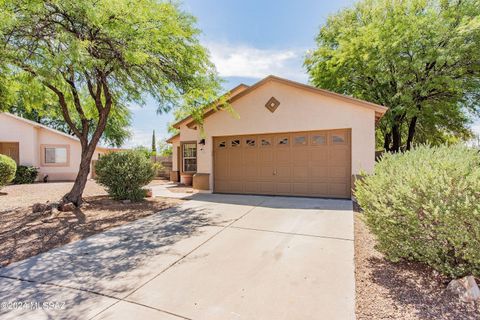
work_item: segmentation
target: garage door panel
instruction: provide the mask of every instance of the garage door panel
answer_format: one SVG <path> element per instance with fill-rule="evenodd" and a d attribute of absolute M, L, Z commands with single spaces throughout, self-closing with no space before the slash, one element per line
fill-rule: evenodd
<path fill-rule="evenodd" d="M 292 183 L 292 193 L 299 195 L 308 195 L 310 194 L 309 189 L 309 184 L 306 182 L 302 182 L 304 183 Z"/>
<path fill-rule="evenodd" d="M 228 162 L 227 153 L 220 153 L 220 152 L 215 155 L 215 164 L 216 164 L 214 172 L 215 172 L 215 176 L 219 179 L 226 178 L 228 177 Z"/>
<path fill-rule="evenodd" d="M 267 194 L 274 194 L 275 192 L 275 184 L 272 182 L 259 182 L 258 184 L 260 191 L 260 193 Z"/>
<path fill-rule="evenodd" d="M 309 154 L 310 150 L 307 148 L 301 147 L 297 147 L 299 148 L 293 148 L 292 152 L 292 156 L 291 158 L 292 162 L 297 163 L 307 163 L 309 160 Z"/>
<path fill-rule="evenodd" d="M 258 160 L 258 152 L 256 148 L 245 148 L 243 156 L 243 161 L 244 165 L 249 165 L 253 166 L 257 164 Z"/>
<path fill-rule="evenodd" d="M 322 163 L 328 161 L 329 157 L 328 158 L 328 153 L 329 149 L 326 147 L 317 147 L 315 148 L 311 148 L 309 152 L 309 157 L 310 161 L 318 163 Z"/>
<path fill-rule="evenodd" d="M 272 149 L 262 148 L 260 148 L 258 152 L 259 152 L 258 157 L 258 162 L 263 163 L 269 163 L 274 161 L 274 154 Z"/>
<path fill-rule="evenodd" d="M 259 168 L 255 165 L 248 165 L 244 166 L 244 172 L 243 170 L 246 179 L 250 180 L 255 179 L 257 178 L 259 174 L 258 171 Z"/>
<path fill-rule="evenodd" d="M 347 188 L 348 188 L 346 183 L 329 183 L 328 186 L 329 192 L 328 192 L 330 196 L 335 197 L 344 197 L 345 193 L 347 192 Z"/>
<path fill-rule="evenodd" d="M 288 195 L 292 194 L 292 183 L 288 182 L 279 182 L 275 184 L 275 190 L 277 194 Z"/>
<path fill-rule="evenodd" d="M 351 164 L 350 130 L 332 130 L 322 131 L 270 134 L 259 134 L 255 135 L 214 138 L 214 167 L 214 191 L 221 192 L 259 194 L 268 194 L 350 198 Z"/>
<path fill-rule="evenodd" d="M 348 160 L 349 150 L 350 149 L 345 148 L 341 148 L 335 149 L 337 148 L 331 148 L 331 150 L 328 156 L 329 163 L 332 164 L 339 164 L 346 165 Z"/>
<path fill-rule="evenodd" d="M 310 173 L 310 177 L 313 179 L 325 178 L 328 177 L 329 168 L 328 167 L 320 166 L 311 166 L 309 171 Z"/>
<path fill-rule="evenodd" d="M 258 178 L 272 180 L 274 175 L 274 167 L 272 166 L 260 166 L 258 169 Z"/>
<path fill-rule="evenodd" d="M 231 148 L 229 151 L 229 156 L 230 164 L 241 165 L 242 165 L 243 159 L 243 150 L 239 148 Z"/>
<path fill-rule="evenodd" d="M 308 172 L 308 166 L 306 165 L 301 167 L 295 166 L 293 167 L 292 172 L 292 178 L 295 179 L 306 179 L 309 177 Z"/>
<path fill-rule="evenodd" d="M 245 184 L 245 190 L 244 188 L 245 193 L 252 193 L 250 194 L 260 193 L 261 191 L 260 187 L 260 183 L 255 181 L 246 181 Z"/>
<path fill-rule="evenodd" d="M 234 181 L 229 181 L 228 186 L 228 192 L 237 193 L 243 193 L 244 191 L 244 181 L 240 180 L 232 180 Z"/>
<path fill-rule="evenodd" d="M 329 177 L 336 178 L 342 178 L 342 180 L 343 180 L 349 176 L 349 170 L 345 167 L 330 167 L 329 170 Z"/>
<path fill-rule="evenodd" d="M 284 178 L 290 179 L 292 175 L 292 167 L 288 166 L 277 166 L 275 170 L 276 174 L 276 175 L 278 178 L 279 179 L 286 179 Z"/>
<path fill-rule="evenodd" d="M 276 150 L 275 153 L 275 157 L 274 159 L 277 164 L 280 163 L 285 163 L 290 164 L 291 160 L 292 154 L 291 150 L 288 148 L 289 149 Z"/>
<path fill-rule="evenodd" d="M 309 192 L 311 195 L 315 195 L 319 194 L 321 195 L 328 196 L 328 183 L 326 182 L 322 182 L 324 183 L 310 183 L 309 186 Z"/>
<path fill-rule="evenodd" d="M 229 187 L 229 181 L 227 180 L 215 180 L 215 190 L 218 192 L 230 192 Z"/>

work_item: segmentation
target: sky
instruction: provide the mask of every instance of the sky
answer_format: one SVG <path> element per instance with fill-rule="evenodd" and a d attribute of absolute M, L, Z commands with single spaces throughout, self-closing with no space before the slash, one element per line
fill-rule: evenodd
<path fill-rule="evenodd" d="M 306 51 L 315 47 L 315 36 L 329 15 L 353 4 L 354 0 L 295 0 L 245 0 L 241 1 L 227 0 L 183 0 L 182 8 L 197 18 L 197 25 L 202 32 L 200 39 L 202 43 L 208 50 L 220 76 L 224 81 L 223 86 L 226 91 L 241 83 L 250 85 L 271 74 L 297 81 L 307 83 L 309 78 L 302 64 Z M 126 142 L 125 147 L 132 147 L 140 145 L 150 146 L 153 129 L 156 133 L 157 141 L 169 137 L 167 129 L 169 123 L 173 121 L 172 114 L 156 114 L 157 104 L 153 101 L 148 101 L 145 106 L 131 106 L 133 118 L 132 129 L 132 138 Z M 480 121 L 473 128 L 480 133 Z"/>

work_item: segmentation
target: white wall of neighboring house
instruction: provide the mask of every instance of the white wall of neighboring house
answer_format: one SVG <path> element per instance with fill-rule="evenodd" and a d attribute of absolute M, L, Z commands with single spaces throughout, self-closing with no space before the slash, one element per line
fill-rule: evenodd
<path fill-rule="evenodd" d="M 38 179 L 41 180 L 47 174 L 49 181 L 70 181 L 75 179 L 79 169 L 81 154 L 81 147 L 80 142 L 76 138 L 55 130 L 47 128 L 34 122 L 20 118 L 10 114 L 0 113 L 0 143 L 5 142 L 18 142 L 19 146 L 19 165 L 34 166 L 39 168 L 39 172 Z M 51 165 L 45 164 L 42 160 L 45 146 L 63 146 L 67 147 L 69 154 L 69 160 L 67 165 Z M 97 160 L 100 154 L 106 153 L 109 149 L 98 147 L 92 159 Z"/>

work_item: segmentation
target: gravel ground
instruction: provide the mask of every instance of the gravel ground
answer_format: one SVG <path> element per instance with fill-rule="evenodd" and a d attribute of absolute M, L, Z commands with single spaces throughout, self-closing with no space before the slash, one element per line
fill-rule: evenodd
<path fill-rule="evenodd" d="M 356 314 L 358 320 L 391 319 L 403 319 L 407 320 L 420 319 L 450 319 L 454 320 L 467 319 L 480 319 L 480 303 L 462 303 L 459 299 L 448 294 L 445 290 L 448 280 L 442 277 L 436 277 L 431 268 L 414 263 L 390 263 L 374 248 L 375 240 L 359 217 L 361 213 L 355 213 L 355 243 L 356 287 Z"/>
<path fill-rule="evenodd" d="M 58 212 L 53 215 L 49 212 L 32 214 L 31 207 L 33 203 L 59 200 L 71 187 L 73 183 L 55 183 L 9 186 L 3 189 L 0 195 L 0 267 L 5 266 L 13 262 L 18 261 L 63 245 L 150 215 L 179 204 L 184 201 L 178 199 L 158 198 L 149 199 L 136 203 L 123 204 L 122 202 L 112 200 L 106 195 L 105 190 L 93 181 L 88 182 L 84 195 L 85 201 L 81 208 L 71 212 Z M 155 180 L 154 184 L 161 183 Z"/>
<path fill-rule="evenodd" d="M 192 187 L 191 186 L 187 186 L 182 184 L 177 184 L 177 185 L 169 187 L 167 187 L 168 190 L 175 193 L 193 193 L 194 191 Z"/>
<path fill-rule="evenodd" d="M 48 183 L 41 183 L 18 185 L 11 185 L 3 187 L 0 191 L 0 212 L 32 205 L 35 203 L 44 203 L 48 201 L 52 202 L 60 200 L 71 188 L 74 182 L 50 182 Z M 84 193 L 84 197 L 103 195 L 107 195 L 105 189 L 92 180 L 88 180 Z M 166 180 L 154 180 L 148 185 L 154 185 L 166 183 Z"/>
<path fill-rule="evenodd" d="M 49 183 L 41 183 L 17 185 L 11 185 L 3 187 L 0 191 L 0 212 L 32 205 L 35 203 L 43 203 L 49 201 L 59 201 L 71 188 L 74 182 L 53 182 Z M 90 179 L 87 183 L 84 193 L 85 197 L 97 195 L 106 195 L 105 189 Z"/>

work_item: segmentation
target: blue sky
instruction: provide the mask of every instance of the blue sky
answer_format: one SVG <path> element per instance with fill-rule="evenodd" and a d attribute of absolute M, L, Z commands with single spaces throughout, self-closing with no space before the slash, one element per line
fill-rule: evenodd
<path fill-rule="evenodd" d="M 198 18 L 198 27 L 202 30 L 201 41 L 208 49 L 220 75 L 225 81 L 224 86 L 226 91 L 240 83 L 251 84 L 268 75 L 272 74 L 307 83 L 308 77 L 303 67 L 303 60 L 306 50 L 314 48 L 314 39 L 321 25 L 325 22 L 327 17 L 345 7 L 351 6 L 354 0 L 337 0 L 333 1 L 313 0 L 279 0 L 275 1 L 249 0 L 240 1 L 226 0 L 187 0 L 182 3 L 184 9 Z M 142 107 L 132 106 L 133 120 L 133 138 L 126 143 L 126 147 L 141 145 L 150 146 L 152 131 L 156 130 L 157 140 L 168 137 L 167 126 L 173 119 L 172 114 L 156 115 L 156 103 L 150 102 Z M 480 123 L 476 123 L 476 131 L 480 133 Z"/>

